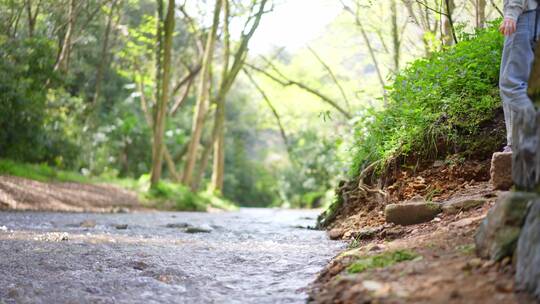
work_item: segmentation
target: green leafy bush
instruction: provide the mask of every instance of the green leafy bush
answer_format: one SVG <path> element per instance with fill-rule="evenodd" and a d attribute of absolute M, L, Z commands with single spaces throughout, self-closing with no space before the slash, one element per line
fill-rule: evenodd
<path fill-rule="evenodd" d="M 196 193 L 191 192 L 189 188 L 182 185 L 178 185 L 170 183 L 165 182 L 161 182 L 155 187 L 150 190 L 147 197 L 150 199 L 166 200 L 173 201 L 175 209 L 179 210 L 194 211 L 205 211 L 207 203 L 200 197 Z"/>
<path fill-rule="evenodd" d="M 359 119 L 355 127 L 355 140 L 351 175 L 356 176 L 368 165 L 379 160 L 382 167 L 391 159 L 398 156 L 407 156 L 413 152 L 419 157 L 440 156 L 446 152 L 466 152 L 474 153 L 473 149 L 496 149 L 504 137 L 499 134 L 494 138 L 486 138 L 487 142 L 477 143 L 482 126 L 493 121 L 501 107 L 497 86 L 503 38 L 497 31 L 495 24 L 490 27 L 470 35 L 465 35 L 465 39 L 453 47 L 433 54 L 428 58 L 416 60 L 405 69 L 396 75 L 393 83 L 388 89 L 388 106 L 382 110 L 371 109 Z M 440 151 L 441 146 L 447 148 Z"/>
<path fill-rule="evenodd" d="M 43 112 L 46 105 L 46 93 L 45 86 L 53 80 L 54 53 L 51 44 L 43 39 L 29 39 L 22 41 L 12 41 L 0 35 L 0 157 L 11 157 L 17 159 L 30 159 L 39 160 L 45 152 L 39 144 L 42 136 L 42 125 L 44 117 Z"/>

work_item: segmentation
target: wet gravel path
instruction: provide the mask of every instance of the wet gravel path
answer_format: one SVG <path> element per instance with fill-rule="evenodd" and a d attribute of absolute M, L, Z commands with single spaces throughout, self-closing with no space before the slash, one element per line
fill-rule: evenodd
<path fill-rule="evenodd" d="M 299 228 L 314 224 L 317 211 L 262 209 L 243 209 L 237 212 L 223 213 L 164 213 L 108 214 L 35 213 L 13 212 L 0 213 L 0 303 L 304 303 L 307 296 L 305 289 L 329 260 L 343 248 L 343 243 L 329 241 L 324 232 Z"/>

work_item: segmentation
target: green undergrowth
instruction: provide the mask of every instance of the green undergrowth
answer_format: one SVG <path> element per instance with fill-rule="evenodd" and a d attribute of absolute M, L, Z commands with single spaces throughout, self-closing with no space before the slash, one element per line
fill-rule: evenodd
<path fill-rule="evenodd" d="M 6 175 L 10 175 L 29 179 L 44 182 L 58 181 L 61 182 L 69 182 L 90 183 L 94 180 L 90 178 L 75 172 L 59 170 L 51 167 L 45 164 L 29 164 L 17 162 L 6 159 L 0 159 L 0 174 Z"/>
<path fill-rule="evenodd" d="M 353 274 L 357 273 L 361 273 L 367 270 L 379 268 L 383 268 L 391 266 L 401 262 L 413 260 L 421 256 L 416 253 L 408 250 L 395 250 L 397 251 L 386 252 L 376 255 L 362 257 L 357 260 L 347 268 L 347 272 Z"/>
<path fill-rule="evenodd" d="M 465 35 L 456 46 L 432 54 L 428 57 L 416 60 L 396 75 L 392 85 L 388 86 L 387 105 L 383 110 L 371 109 L 359 119 L 355 127 L 355 141 L 352 152 L 351 176 L 355 177 L 368 165 L 377 161 L 379 172 L 383 172 L 393 159 L 415 156 L 416 159 L 443 158 L 448 154 L 461 153 L 467 156 L 473 156 L 481 150 L 496 150 L 504 139 L 504 134 L 500 132 L 486 136 L 485 131 L 494 129 L 489 127 L 501 110 L 501 103 L 497 86 L 503 38 L 498 32 L 496 24 L 492 24 L 489 28 L 480 30 L 476 34 Z"/>
<path fill-rule="evenodd" d="M 499 96 L 498 83 L 501 53 L 504 39 L 497 29 L 499 22 L 495 22 L 485 29 L 479 30 L 473 34 L 463 34 L 458 44 L 412 62 L 395 76 L 392 83 L 387 88 L 386 106 L 381 109 L 371 108 L 358 117 L 354 127 L 354 139 L 349 154 L 351 161 L 348 177 L 352 180 L 357 179 L 363 170 L 370 167 L 370 177 L 385 177 L 385 173 L 400 168 L 414 167 L 420 163 L 443 159 L 448 160 L 458 157 L 464 161 L 470 159 L 485 160 L 495 151 L 501 148 L 505 140 L 504 119 L 502 115 L 502 103 Z M 344 202 L 338 193 L 330 206 L 318 219 L 318 227 L 324 228 L 334 221 Z M 435 195 L 429 192 L 428 199 Z"/>
<path fill-rule="evenodd" d="M 206 211 L 208 207 L 226 210 L 233 210 L 236 208 L 235 204 L 216 195 L 207 191 L 193 193 L 185 186 L 167 181 L 161 181 L 158 186 L 154 189 L 149 190 L 149 175 L 143 175 L 138 179 L 124 178 L 120 178 L 108 176 L 86 176 L 76 172 L 60 170 L 52 167 L 46 164 L 32 164 L 22 163 L 7 159 L 0 159 L 0 175 L 10 175 L 43 182 L 71 182 L 91 184 L 94 183 L 106 183 L 115 185 L 136 192 L 139 196 L 146 206 L 161 209 L 183 211 Z"/>
<path fill-rule="evenodd" d="M 235 204 L 223 198 L 208 191 L 198 192 L 197 193 L 193 192 L 186 186 L 166 181 L 161 181 L 155 188 L 145 192 L 144 196 L 146 199 L 157 203 L 158 208 L 179 210 L 186 211 L 206 211 L 208 207 L 226 210 L 233 210 L 237 208 Z M 149 175 L 145 175 L 140 179 L 142 183 L 147 183 L 149 179 Z"/>

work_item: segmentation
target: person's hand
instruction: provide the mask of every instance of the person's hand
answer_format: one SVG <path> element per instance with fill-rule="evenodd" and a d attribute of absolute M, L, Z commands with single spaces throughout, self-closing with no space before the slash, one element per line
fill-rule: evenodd
<path fill-rule="evenodd" d="M 516 30 L 516 21 L 512 19 L 506 18 L 505 18 L 501 25 L 499 29 L 500 33 L 506 36 L 509 36 L 513 34 Z"/>

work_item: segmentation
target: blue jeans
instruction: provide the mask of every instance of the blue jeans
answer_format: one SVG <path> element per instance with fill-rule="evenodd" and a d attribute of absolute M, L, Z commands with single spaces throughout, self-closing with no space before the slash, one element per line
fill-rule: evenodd
<path fill-rule="evenodd" d="M 532 102 L 527 94 L 528 82 L 534 58 L 535 40 L 534 33 L 535 19 L 536 15 L 534 11 L 523 13 L 518 19 L 517 24 L 517 29 L 515 33 L 505 38 L 501 64 L 499 85 L 500 87 L 500 94 L 502 99 L 507 133 L 507 144 L 512 146 L 512 131 L 515 114 L 519 111 L 533 111 L 534 109 Z"/>

